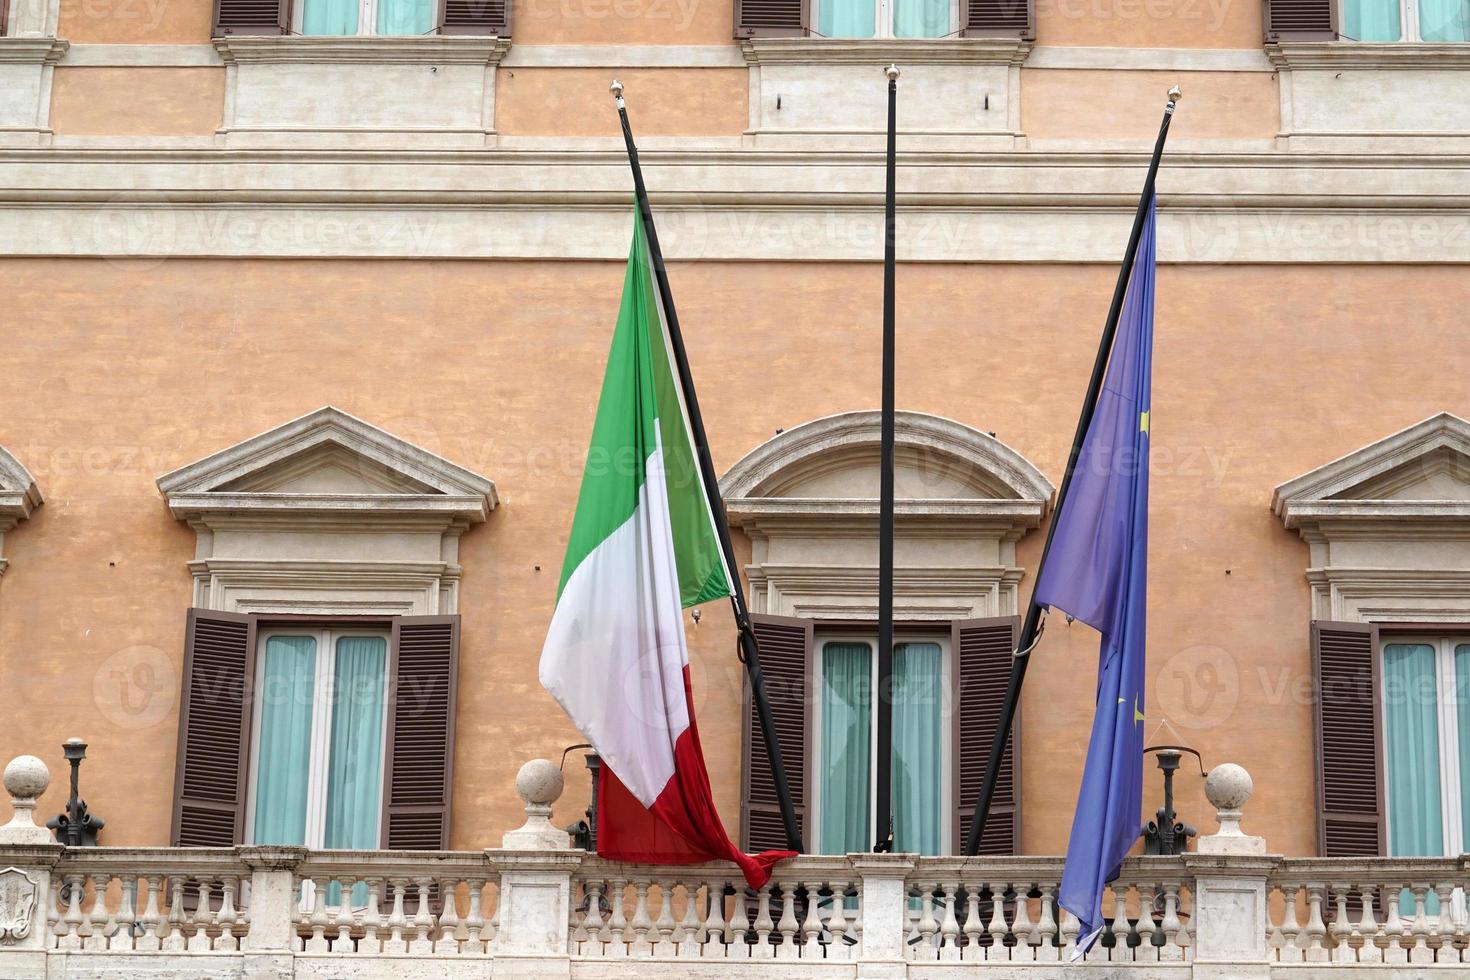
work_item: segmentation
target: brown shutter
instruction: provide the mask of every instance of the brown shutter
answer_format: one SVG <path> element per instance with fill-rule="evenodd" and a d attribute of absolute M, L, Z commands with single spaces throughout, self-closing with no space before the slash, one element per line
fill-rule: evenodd
<path fill-rule="evenodd" d="M 439 33 L 447 35 L 467 35 L 509 37 L 511 33 L 510 16 L 510 0 L 439 0 Z"/>
<path fill-rule="evenodd" d="M 806 0 L 735 0 L 734 12 L 735 38 L 766 37 L 806 37 L 809 5 Z"/>
<path fill-rule="evenodd" d="M 774 724 L 794 804 L 808 852 L 813 850 L 807 804 L 811 702 L 808 689 L 812 655 L 813 624 L 811 620 L 752 614 L 751 619 L 759 643 L 761 665 Z M 749 851 L 786 849 L 787 840 L 768 755 L 747 680 L 745 685 L 742 781 L 742 844 Z"/>
<path fill-rule="evenodd" d="M 250 616 L 190 608 L 187 617 L 171 837 L 174 846 L 229 847 L 243 843 L 255 659 L 255 624 Z"/>
<path fill-rule="evenodd" d="M 1268 42 L 1334 40 L 1338 37 L 1337 0 L 1264 0 L 1265 37 Z"/>
<path fill-rule="evenodd" d="M 0 37 L 8 33 L 7 27 L 8 23 L 9 9 L 8 0 L 0 0 Z"/>
<path fill-rule="evenodd" d="M 1317 777 L 1319 847 L 1321 855 L 1329 857 L 1374 856 L 1386 854 L 1384 787 L 1382 767 L 1382 728 L 1377 627 L 1365 623 L 1313 621 L 1311 625 Z"/>
<path fill-rule="evenodd" d="M 439 850 L 448 849 L 460 617 L 452 616 L 397 617 L 393 625 L 390 658 L 387 748 L 382 839 L 384 849 Z"/>
<path fill-rule="evenodd" d="M 289 33 L 291 22 L 291 0 L 214 0 L 213 36 L 220 37 L 231 35 L 272 35 Z"/>
<path fill-rule="evenodd" d="M 1015 37 L 1032 40 L 1035 36 L 1034 0 L 965 0 L 962 6 L 962 22 L 961 35 L 967 37 Z"/>
<path fill-rule="evenodd" d="M 958 621 L 952 624 L 953 681 L 958 697 L 953 718 L 956 854 L 962 852 L 985 775 L 989 754 L 1005 697 L 1020 623 L 1017 617 Z M 984 855 L 1004 855 L 1020 853 L 1020 750 L 1019 746 L 1020 716 L 1018 712 L 1002 763 L 987 824 L 977 853 Z"/>

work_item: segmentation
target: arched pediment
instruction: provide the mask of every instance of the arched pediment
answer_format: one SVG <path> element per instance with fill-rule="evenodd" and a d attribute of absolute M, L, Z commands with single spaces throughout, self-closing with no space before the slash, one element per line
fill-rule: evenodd
<path fill-rule="evenodd" d="M 1039 523 L 1049 504 L 1054 488 L 1033 464 L 992 436 L 956 421 L 919 412 L 895 413 L 895 495 L 897 512 L 914 515 L 978 516 L 987 512 Z M 722 494 L 731 513 L 820 513 L 823 509 L 851 513 L 876 508 L 879 489 L 880 412 L 858 411 L 821 418 L 779 433 L 737 462 L 721 480 Z"/>
<path fill-rule="evenodd" d="M 728 515 L 752 542 L 751 561 L 745 568 L 755 611 L 822 619 L 857 620 L 876 618 L 877 526 L 880 462 L 880 413 L 860 411 L 821 418 L 781 432 L 746 455 L 727 472 L 720 483 Z M 1054 490 L 1031 462 L 988 434 L 952 420 L 916 412 L 898 412 L 895 421 L 895 615 L 906 620 L 946 620 L 1015 614 L 1022 570 L 1016 563 L 1015 542 L 1044 518 Z"/>

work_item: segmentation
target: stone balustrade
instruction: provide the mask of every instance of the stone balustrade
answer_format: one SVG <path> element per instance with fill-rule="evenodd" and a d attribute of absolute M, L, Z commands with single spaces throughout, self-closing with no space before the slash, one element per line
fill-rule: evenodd
<path fill-rule="evenodd" d="M 0 832 L 0 979 L 157 977 L 263 978 L 615 978 L 620 977 L 941 978 L 972 969 L 1002 977 L 1268 978 L 1415 977 L 1446 968 L 1470 974 L 1470 931 L 1464 906 L 1470 859 L 1282 859 L 1240 828 L 1250 778 L 1238 767 L 1218 766 L 1206 786 L 1221 826 L 1186 856 L 1130 858 L 1104 898 L 1111 923 L 1085 957 L 1078 950 L 1078 922 L 1055 902 L 1063 865 L 1058 857 L 927 858 L 902 854 L 805 856 L 779 864 L 769 886 L 751 891 L 730 864 L 665 867 L 619 864 L 574 849 L 549 820 L 561 785 L 545 763 L 529 763 L 516 784 L 527 804 L 527 821 L 493 850 L 444 852 L 320 851 L 267 845 L 222 849 L 62 847 L 30 818 L 49 777 L 40 761 L 24 756 L 5 770 L 15 816 Z"/>

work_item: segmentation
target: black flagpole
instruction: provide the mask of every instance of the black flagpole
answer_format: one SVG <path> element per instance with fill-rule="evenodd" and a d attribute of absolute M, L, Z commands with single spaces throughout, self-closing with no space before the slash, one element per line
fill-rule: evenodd
<path fill-rule="evenodd" d="M 739 634 L 743 662 L 746 668 L 777 793 L 789 850 L 804 851 L 800 826 L 795 813 L 777 734 L 775 730 L 761 668 L 758 643 L 749 618 L 739 572 L 735 561 L 728 523 L 706 436 L 668 279 L 653 220 L 636 147 L 625 107 L 622 83 L 613 81 L 611 88 L 619 114 L 635 188 L 636 201 L 647 236 L 650 258 L 666 319 L 666 323 L 706 495 L 713 515 L 732 590 L 730 598 Z"/>
<path fill-rule="evenodd" d="M 896 180 L 896 90 L 900 72 L 895 64 L 885 69 L 888 85 L 883 316 L 880 462 L 878 617 L 876 753 L 876 806 L 875 851 L 891 851 L 893 841 L 891 786 L 892 778 L 892 714 L 894 527 L 895 403 Z"/>
<path fill-rule="evenodd" d="M 1169 90 L 1165 109 L 1110 306 L 1044 546 L 1037 568 L 1037 580 L 1046 562 L 1061 511 L 1065 503 L 1077 460 L 1098 400 L 1155 183 L 1172 115 L 1182 92 L 1177 85 Z M 965 855 L 976 855 L 993 800 L 1000 766 L 1011 730 L 1031 651 L 1040 633 L 1044 609 L 1035 599 L 1033 594 L 1013 658 L 1008 688 L 989 756 L 984 779 L 967 837 Z"/>

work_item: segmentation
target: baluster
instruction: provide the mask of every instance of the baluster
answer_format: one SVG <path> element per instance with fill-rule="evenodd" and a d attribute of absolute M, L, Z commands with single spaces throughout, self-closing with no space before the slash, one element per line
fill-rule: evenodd
<path fill-rule="evenodd" d="M 351 937 L 354 922 L 351 904 L 352 889 L 356 879 L 344 877 L 334 881 L 330 879 L 321 887 L 324 892 L 329 893 L 331 887 L 334 882 L 339 893 L 335 917 L 330 920 L 336 927 L 335 935 L 330 942 L 332 952 L 339 955 L 349 955 L 354 953 L 354 944 Z"/>
<path fill-rule="evenodd" d="M 500 888 L 500 880 L 497 876 L 495 883 L 494 910 L 487 918 L 485 930 L 482 934 L 485 939 L 487 949 L 493 949 L 498 935 L 500 916 L 499 898 L 501 893 Z"/>
<path fill-rule="evenodd" d="M 914 929 L 919 942 L 909 944 L 911 958 L 926 961 L 938 960 L 939 923 L 934 914 L 934 895 L 937 888 L 937 884 L 924 882 L 915 886 L 918 904 L 918 918 Z"/>
<path fill-rule="evenodd" d="M 433 953 L 433 943 L 431 935 L 434 924 L 434 917 L 431 905 L 432 880 L 426 877 L 414 878 L 417 905 L 413 919 L 414 937 L 409 944 L 408 953 L 418 955 Z"/>
<path fill-rule="evenodd" d="M 796 958 L 799 954 L 795 944 L 795 936 L 799 925 L 795 913 L 795 884 L 789 881 L 778 883 L 782 897 L 782 913 L 776 928 L 780 934 L 780 944 L 775 951 L 778 957 L 783 959 Z"/>
<path fill-rule="evenodd" d="M 384 941 L 382 952 L 386 954 L 401 954 L 407 952 L 408 946 L 403 937 L 404 931 L 408 924 L 405 912 L 405 893 L 407 885 L 406 880 L 401 878 L 388 879 L 387 886 L 392 888 L 393 892 L 392 906 L 388 920 L 389 938 Z"/>
<path fill-rule="evenodd" d="M 364 882 L 366 889 L 366 905 L 362 917 L 362 936 L 356 944 L 355 952 L 359 955 L 379 955 L 382 951 L 382 941 L 380 932 L 384 925 L 381 907 L 381 898 L 386 894 L 382 889 L 387 885 L 384 878 L 365 878 Z"/>
<path fill-rule="evenodd" d="M 1400 905 L 1402 897 L 1400 883 L 1395 882 L 1386 884 L 1381 888 L 1388 908 L 1382 932 L 1387 940 L 1384 952 L 1384 963 L 1396 965 L 1406 964 L 1408 960 L 1408 950 L 1404 941 L 1407 934 L 1407 927 L 1402 919 Z"/>
<path fill-rule="evenodd" d="M 1159 959 L 1163 961 L 1176 962 L 1183 960 L 1183 948 L 1179 942 L 1179 935 L 1182 930 L 1182 924 L 1178 913 L 1180 883 L 1166 880 L 1163 884 L 1165 908 L 1160 928 L 1163 936 L 1163 944 L 1159 950 Z"/>
<path fill-rule="evenodd" d="M 757 914 L 754 925 L 756 933 L 756 944 L 752 951 L 752 956 L 756 958 L 770 958 L 775 955 L 770 942 L 770 936 L 774 926 L 770 910 L 771 886 L 769 882 L 758 893 Z"/>
<path fill-rule="evenodd" d="M 1017 882 L 1012 885 L 1016 910 L 1011 927 L 1011 931 L 1014 937 L 1014 944 L 1011 950 L 1012 961 L 1034 961 L 1035 948 L 1033 944 L 1033 925 L 1030 918 L 1029 900 L 1030 882 Z"/>
<path fill-rule="evenodd" d="M 1115 911 L 1111 932 L 1114 940 L 1114 945 L 1110 952 L 1110 959 L 1115 962 L 1131 962 L 1133 951 L 1129 944 L 1131 929 L 1126 907 L 1127 887 L 1115 881 L 1111 887 L 1113 891 Z"/>
<path fill-rule="evenodd" d="M 1452 904 L 1453 885 L 1449 882 L 1439 882 L 1433 887 L 1440 907 L 1437 928 L 1439 943 L 1436 953 L 1436 963 L 1453 963 L 1460 962 L 1460 952 L 1455 940 L 1455 925 Z"/>
<path fill-rule="evenodd" d="M 940 944 L 939 959 L 946 961 L 959 961 L 961 953 L 959 945 L 960 927 L 956 906 L 958 901 L 959 882 L 942 882 L 937 885 L 944 895 L 944 910 L 939 926 L 938 940 Z"/>
<path fill-rule="evenodd" d="M 1154 943 L 1156 924 L 1153 918 L 1154 902 L 1157 891 L 1152 883 L 1141 883 L 1136 886 L 1139 912 L 1135 929 L 1139 939 L 1135 952 L 1135 962 L 1158 962 L 1158 950 Z"/>
<path fill-rule="evenodd" d="M 113 951 L 131 951 L 134 947 L 134 924 L 136 919 L 134 894 L 137 886 L 137 878 L 129 875 L 119 878 L 120 895 L 117 909 L 108 930 L 108 950 Z"/>
<path fill-rule="evenodd" d="M 213 948 L 217 951 L 235 951 L 239 949 L 240 943 L 235 934 L 235 926 L 241 920 L 235 905 L 239 879 L 233 876 L 224 876 L 221 882 L 221 905 L 215 919 L 220 928 L 219 935 L 214 939 Z"/>
<path fill-rule="evenodd" d="M 863 947 L 863 940 L 865 924 L 865 905 L 862 899 L 861 884 L 860 881 L 855 887 L 855 898 L 856 904 L 855 913 L 849 933 L 856 941 L 851 958 L 859 958 Z"/>
<path fill-rule="evenodd" d="M 1326 929 L 1322 915 L 1322 904 L 1326 889 L 1324 885 L 1316 883 L 1307 883 L 1306 888 L 1309 904 L 1309 912 L 1307 924 L 1304 931 L 1308 939 L 1304 957 L 1306 962 L 1327 962 L 1330 958 L 1328 950 L 1323 945 Z"/>
<path fill-rule="evenodd" d="M 1349 938 L 1352 931 L 1352 925 L 1348 920 L 1347 906 L 1348 896 L 1348 885 L 1344 883 L 1332 883 L 1328 886 L 1331 890 L 1334 913 L 1334 920 L 1329 930 L 1333 943 L 1331 958 L 1333 962 L 1355 962 L 1355 957 Z"/>
<path fill-rule="evenodd" d="M 654 945 L 653 956 L 662 958 L 674 956 L 673 934 L 676 927 L 676 921 L 673 915 L 673 891 L 676 883 L 668 878 L 657 883 L 659 894 L 659 912 L 654 924 L 658 939 Z"/>
<path fill-rule="evenodd" d="M 801 925 L 800 955 L 806 959 L 821 959 L 823 954 L 821 943 L 822 922 L 820 912 L 820 895 L 823 885 L 820 881 L 804 882 L 806 901 L 805 917 Z"/>
<path fill-rule="evenodd" d="M 1055 940 L 1058 930 L 1055 914 L 1054 887 L 1048 883 L 1041 883 L 1039 887 L 1041 895 L 1040 918 L 1035 934 L 1039 937 L 1039 944 L 1036 948 L 1036 959 L 1045 962 L 1057 962 L 1059 958 Z"/>
<path fill-rule="evenodd" d="M 707 915 L 704 921 L 705 946 L 704 951 L 705 955 L 722 955 L 726 952 L 725 947 L 730 941 L 724 913 L 724 881 L 710 880 L 706 887 Z"/>
<path fill-rule="evenodd" d="M 847 942 L 849 924 L 846 915 L 846 906 L 848 883 L 844 880 L 835 880 L 830 882 L 831 898 L 830 909 L 826 925 L 830 938 L 826 954 L 828 958 L 840 960 L 850 958 L 851 948 Z"/>
<path fill-rule="evenodd" d="M 749 935 L 751 924 L 748 913 L 746 890 L 742 884 L 737 882 L 734 887 L 732 910 L 728 932 L 730 938 L 726 954 L 736 958 L 748 958 L 752 955 Z"/>
<path fill-rule="evenodd" d="M 1413 927 L 1414 947 L 1410 954 L 1410 962 L 1414 964 L 1424 964 L 1433 963 L 1434 956 L 1428 945 L 1430 926 L 1426 908 L 1426 894 L 1429 886 L 1415 883 L 1410 886 L 1414 898 L 1415 908 Z"/>
<path fill-rule="evenodd" d="M 966 913 L 962 931 L 964 942 L 961 952 L 961 958 L 966 961 L 984 960 L 984 950 L 981 945 L 984 926 L 981 920 L 980 896 L 983 886 L 978 883 L 964 883 L 966 898 Z"/>
<path fill-rule="evenodd" d="M 310 912 L 307 918 L 307 922 L 311 930 L 311 937 L 305 942 L 304 951 L 309 953 L 316 952 L 321 953 L 328 952 L 330 947 L 324 931 L 332 921 L 328 914 L 326 902 L 328 887 L 328 879 L 313 876 L 307 885 Z"/>
<path fill-rule="evenodd" d="M 674 938 L 679 947 L 679 955 L 687 957 L 696 957 L 700 955 L 703 946 L 708 940 L 700 913 L 701 904 L 698 899 L 700 885 L 697 880 L 685 880 L 682 884 L 684 900 L 684 912 Z"/>
<path fill-rule="evenodd" d="M 67 930 L 63 920 L 64 893 L 66 889 L 64 878 L 58 873 L 53 880 L 53 887 L 47 904 L 46 915 L 47 928 L 45 948 L 50 949 L 59 948 L 61 939 Z"/>
<path fill-rule="evenodd" d="M 1278 950 L 1278 961 L 1285 963 L 1295 963 L 1303 961 L 1303 949 L 1300 943 L 1302 930 L 1297 918 L 1298 887 L 1293 884 L 1283 888 L 1285 899 L 1285 908 L 1281 928 L 1282 943 Z"/>
<path fill-rule="evenodd" d="M 607 955 L 616 958 L 625 958 L 628 954 L 628 945 L 630 938 L 625 915 L 626 879 L 616 878 L 611 881 L 611 887 L 608 892 L 610 908 L 609 930 L 610 940 L 606 948 Z"/>
<path fill-rule="evenodd" d="M 1362 943 L 1358 951 L 1358 961 L 1365 963 L 1382 962 L 1382 950 L 1378 944 L 1379 932 L 1374 906 L 1374 897 L 1377 890 L 1374 884 L 1368 883 L 1359 886 L 1361 904 L 1360 917 L 1354 932 L 1362 938 Z"/>
<path fill-rule="evenodd" d="M 465 923 L 466 939 L 461 951 L 467 955 L 478 955 L 486 952 L 486 945 L 482 935 L 485 924 L 482 905 L 483 901 L 483 891 L 486 883 L 484 879 L 472 878 L 467 881 L 469 905 Z M 598 896 L 592 895 L 595 903 Z"/>
<path fill-rule="evenodd" d="M 1060 959 L 1064 962 L 1071 963 L 1077 950 L 1077 943 L 1080 930 L 1080 922 L 1072 912 L 1063 908 L 1060 929 L 1061 940 Z"/>
<path fill-rule="evenodd" d="M 1007 961 L 1009 957 L 1005 942 L 1007 927 L 1004 914 L 1004 898 L 1007 886 L 1003 883 L 991 883 L 992 899 L 992 913 L 988 928 L 992 941 L 986 952 L 986 961 Z"/>
<path fill-rule="evenodd" d="M 650 884 L 647 880 L 639 879 L 633 881 L 635 903 L 632 924 L 633 940 L 630 946 L 629 955 L 634 958 L 647 958 L 651 955 L 652 945 L 649 939 L 649 933 L 653 927 L 653 922 L 648 909 L 648 892 Z"/>
<path fill-rule="evenodd" d="M 442 909 L 439 917 L 437 938 L 435 944 L 435 952 L 439 954 L 459 954 L 460 922 L 457 908 L 459 883 L 458 879 L 447 879 L 440 882 Z M 574 907 L 571 914 L 575 914 Z"/>
<path fill-rule="evenodd" d="M 140 919 L 144 933 L 136 940 L 135 949 L 141 951 L 156 951 L 161 948 L 162 936 L 161 928 L 163 920 L 159 909 L 159 895 L 163 880 L 161 876 L 151 875 L 146 878 L 145 885 L 147 892 L 144 910 Z"/>
<path fill-rule="evenodd" d="M 111 878 L 110 874 L 91 874 L 92 890 L 92 901 L 87 920 L 86 933 L 82 948 L 89 950 L 107 950 L 109 933 L 108 927 L 109 917 L 107 906 L 107 893 Z"/>
<path fill-rule="evenodd" d="M 169 933 L 162 943 L 162 950 L 173 952 L 183 951 L 187 946 L 182 930 L 184 918 L 184 901 L 185 879 L 181 877 L 172 877 L 171 882 L 171 897 L 168 917 Z"/>

